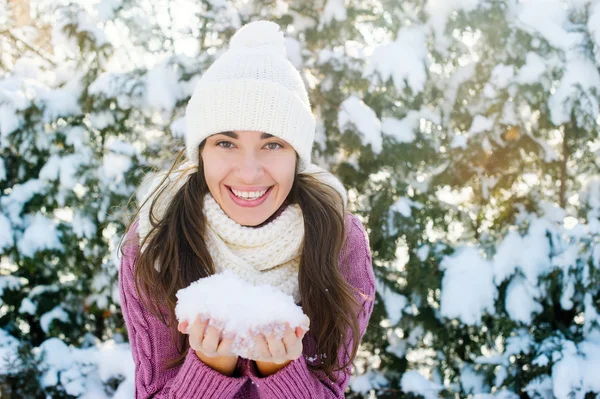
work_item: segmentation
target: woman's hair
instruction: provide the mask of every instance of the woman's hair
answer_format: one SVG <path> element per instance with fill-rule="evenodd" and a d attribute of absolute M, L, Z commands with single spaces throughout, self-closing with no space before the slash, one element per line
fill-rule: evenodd
<path fill-rule="evenodd" d="M 360 305 L 353 293 L 354 289 L 344 278 L 340 267 L 351 267 L 347 265 L 338 265 L 346 234 L 343 203 L 340 194 L 333 188 L 310 175 L 296 173 L 287 201 L 299 205 L 303 213 L 305 230 L 299 269 L 299 287 L 302 308 L 310 320 L 310 331 L 316 342 L 320 363 L 309 365 L 312 369 L 324 371 L 331 380 L 336 381 L 332 372 L 342 370 L 349 374 L 349 367 L 356 354 L 360 340 L 358 320 Z M 203 141 L 199 147 L 199 163 L 197 172 L 193 173 L 173 197 L 161 220 L 154 218 L 153 211 L 157 200 L 169 185 L 162 184 L 182 159 L 184 151 L 180 152 L 165 177 L 156 190 L 150 208 L 151 230 L 138 248 L 134 270 L 134 281 L 137 293 L 144 306 L 165 325 L 170 327 L 172 339 L 181 354 L 175 358 L 166 360 L 164 367 L 169 369 L 183 363 L 189 348 L 188 337 L 177 330 L 177 320 L 175 314 L 176 292 L 197 280 L 215 274 L 215 268 L 204 239 L 206 225 L 203 210 L 203 198 L 209 191 L 205 178 L 201 153 L 204 145 Z M 338 364 L 338 353 L 350 333 L 352 340 L 352 348 L 343 347 L 348 360 L 342 365 Z M 145 203 L 140 205 L 126 229 L 125 237 Z M 160 265 L 160 272 L 155 269 L 155 261 Z M 143 253 L 138 249 L 146 245 Z"/>

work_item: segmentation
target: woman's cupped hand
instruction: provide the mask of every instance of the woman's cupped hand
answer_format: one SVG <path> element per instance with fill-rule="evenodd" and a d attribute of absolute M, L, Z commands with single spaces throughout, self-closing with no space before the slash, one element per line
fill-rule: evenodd
<path fill-rule="evenodd" d="M 265 334 L 259 334 L 253 335 L 254 347 L 249 358 L 258 362 L 269 363 L 282 364 L 296 359 L 302 355 L 303 347 L 302 341 L 305 334 L 308 330 L 301 327 L 292 328 L 287 322 L 283 333 L 277 333 L 275 328 L 271 333 Z"/>
<path fill-rule="evenodd" d="M 178 323 L 178 331 L 184 334 L 188 334 L 190 347 L 208 357 L 238 357 L 232 352 L 232 348 L 235 336 L 228 334 L 224 334 L 223 329 L 217 322 L 208 318 L 204 318 L 199 314 L 190 326 L 188 321 Z"/>
<path fill-rule="evenodd" d="M 302 340 L 308 330 L 309 322 L 307 317 L 306 327 L 297 327 L 293 328 L 287 323 L 279 328 L 274 328 L 268 333 L 250 333 L 250 345 L 248 359 L 268 363 L 282 364 L 296 359 L 301 356 L 303 348 Z M 178 323 L 178 329 L 181 333 L 189 334 L 189 344 L 196 352 L 200 352 L 209 357 L 221 356 L 230 357 L 238 356 L 231 351 L 235 340 L 235 334 L 225 334 L 219 323 L 203 318 L 199 314 L 191 325 L 186 321 Z"/>

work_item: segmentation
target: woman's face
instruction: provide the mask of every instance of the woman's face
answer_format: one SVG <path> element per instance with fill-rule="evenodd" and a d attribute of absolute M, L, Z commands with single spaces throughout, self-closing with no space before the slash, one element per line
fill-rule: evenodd
<path fill-rule="evenodd" d="M 211 194 L 227 215 L 239 224 L 246 226 L 257 226 L 270 217 L 282 204 L 290 192 L 294 180 L 297 155 L 293 147 L 283 140 L 269 134 L 255 131 L 230 131 L 212 135 L 207 138 L 201 154 L 203 161 L 204 174 Z"/>

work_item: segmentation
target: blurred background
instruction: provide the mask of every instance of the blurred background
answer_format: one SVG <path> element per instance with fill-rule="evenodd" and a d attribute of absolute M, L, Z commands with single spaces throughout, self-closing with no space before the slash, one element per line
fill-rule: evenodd
<path fill-rule="evenodd" d="M 314 160 L 337 174 L 349 190 L 350 210 L 360 216 L 368 230 L 377 282 L 377 303 L 361 346 L 347 396 L 351 398 L 594 398 L 600 396 L 600 0 L 319 0 L 315 1 L 143 0 L 0 0 L 0 396 L 14 398 L 133 398 L 134 368 L 118 295 L 119 254 L 116 249 L 136 203 L 129 201 L 146 173 L 168 167 L 183 144 L 185 106 L 200 75 L 223 50 L 234 31 L 251 20 L 268 19 L 278 23 L 286 34 L 287 56 L 303 75 L 318 123 Z"/>

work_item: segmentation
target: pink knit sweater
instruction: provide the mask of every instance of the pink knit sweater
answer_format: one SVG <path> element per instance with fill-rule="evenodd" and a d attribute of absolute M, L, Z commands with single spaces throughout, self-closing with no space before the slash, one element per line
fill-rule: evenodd
<path fill-rule="evenodd" d="M 234 375 L 230 377 L 222 374 L 205 365 L 190 347 L 183 364 L 167 371 L 160 369 L 160 361 L 178 355 L 167 328 L 141 305 L 133 283 L 133 271 L 138 244 L 136 220 L 126 238 L 125 253 L 121 261 L 119 287 L 122 309 L 128 332 L 135 366 L 135 398 L 213 398 L 217 399 L 238 398 L 269 398 L 273 399 L 304 398 L 308 399 L 331 398 L 343 398 L 350 377 L 342 372 L 336 372 L 336 383 L 331 382 L 324 373 L 310 371 L 306 365 L 317 360 L 318 354 L 314 338 L 309 330 L 303 340 L 303 355 L 272 375 L 265 377 L 260 377 L 253 361 L 239 357 Z M 372 312 L 375 294 L 374 277 L 367 234 L 357 216 L 347 213 L 346 218 L 347 234 L 346 247 L 340 256 L 340 267 L 347 281 L 365 295 L 356 295 L 362 305 L 362 311 L 358 314 L 362 339 Z M 343 360 L 343 348 L 338 357 L 339 361 Z M 351 345 L 351 340 L 344 345 Z"/>

